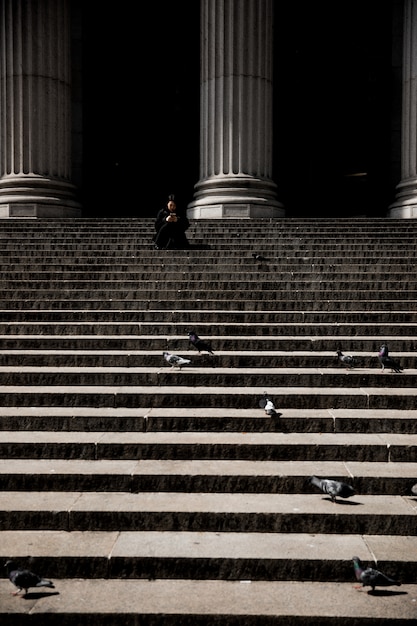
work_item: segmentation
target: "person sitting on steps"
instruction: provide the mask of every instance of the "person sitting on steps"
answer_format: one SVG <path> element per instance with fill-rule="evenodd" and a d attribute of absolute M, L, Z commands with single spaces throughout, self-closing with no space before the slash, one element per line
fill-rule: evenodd
<path fill-rule="evenodd" d="M 155 226 L 156 234 L 154 238 L 154 247 L 157 249 L 186 249 L 190 247 L 189 243 L 186 236 L 185 231 L 189 228 L 190 224 L 187 217 L 178 213 L 174 195 L 170 195 L 168 201 L 167 206 L 159 210 L 155 222 Z"/>

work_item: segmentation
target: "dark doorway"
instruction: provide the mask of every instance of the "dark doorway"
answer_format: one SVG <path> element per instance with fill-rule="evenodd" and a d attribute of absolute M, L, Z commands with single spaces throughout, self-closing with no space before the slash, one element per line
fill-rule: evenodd
<path fill-rule="evenodd" d="M 178 204 L 185 206 L 192 200 L 194 184 L 199 180 L 199 2 L 186 3 L 167 1 L 139 4 L 138 10 L 132 11 L 132 2 L 121 1 L 115 5 L 91 1 L 82 4 L 83 24 L 83 216 L 136 217 L 153 216 L 166 202 L 168 194 L 176 194 Z"/>
<path fill-rule="evenodd" d="M 391 198 L 390 178 L 391 150 L 392 81 L 392 7 L 390 2 L 351 0 L 340 2 L 275 2 L 275 77 L 274 81 L 275 127 L 274 165 L 281 198 L 290 216 L 385 215 Z"/>

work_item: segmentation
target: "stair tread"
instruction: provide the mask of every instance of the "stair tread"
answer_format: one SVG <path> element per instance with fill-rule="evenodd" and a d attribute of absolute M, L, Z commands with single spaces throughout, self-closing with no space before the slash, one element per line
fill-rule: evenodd
<path fill-rule="evenodd" d="M 171 444 L 198 445 L 196 444 L 255 445 L 271 446 L 276 445 L 325 445 L 336 446 L 359 445 L 390 446 L 398 445 L 413 446 L 417 445 L 417 434 L 405 433 L 371 433 L 305 432 L 202 432 L 195 431 L 189 432 L 152 431 L 144 432 L 133 431 L 121 432 L 53 431 L 0 430 L 0 443 L 11 442 L 49 442 L 64 443 L 68 442 L 103 444 L 136 444 L 140 445 L 153 444 L 157 445 Z"/>
<path fill-rule="evenodd" d="M 258 413 L 258 409 L 236 408 L 220 408 L 176 407 L 172 408 L 154 407 L 84 407 L 80 406 L 70 407 L 34 407 L 9 406 L 0 408 L 3 416 L 15 415 L 19 416 L 32 415 L 39 416 L 47 414 L 66 417 L 77 416 L 118 416 L 141 417 L 148 415 L 155 417 L 206 417 L 215 419 L 220 417 L 237 418 L 243 417 L 255 419 L 260 416 L 264 417 L 263 412 Z M 417 409 L 365 409 L 343 408 L 320 409 L 312 408 L 301 409 L 286 408 L 285 413 L 286 417 L 305 419 L 317 417 L 336 419 L 350 418 L 360 418 L 378 420 L 396 419 L 401 418 L 413 420 L 417 419 Z"/>
<path fill-rule="evenodd" d="M 25 386 L 20 385 L 0 385 L 0 394 L 17 394 L 23 395 L 34 394 L 77 394 L 116 395 L 134 395 L 146 393 L 150 396 L 188 395 L 195 393 L 195 387 L 186 385 L 176 386 L 168 385 L 160 386 L 150 385 L 145 387 L 133 385 L 32 385 Z M 284 396 L 308 394 L 312 396 L 316 395 L 351 396 L 389 396 L 401 394 L 403 396 L 417 396 L 417 388 L 413 387 L 309 387 L 302 386 L 283 387 L 268 387 L 269 396 Z M 212 396 L 229 394 L 235 396 L 252 396 L 259 398 L 261 393 L 259 387 L 222 387 L 199 385 L 199 395 L 208 394 Z"/>
<path fill-rule="evenodd" d="M 299 461 L 241 460 L 171 459 L 134 459 L 130 460 L 116 459 L 23 459 L 9 458 L 0 460 L 0 475 L 13 473 L 44 474 L 112 474 L 132 476 L 137 475 L 181 475 L 186 476 L 202 474 L 212 476 L 272 476 L 278 479 L 283 476 L 307 477 L 313 474 L 324 477 L 334 477 L 347 482 L 360 478 L 382 478 L 391 477 L 408 479 L 410 488 L 417 480 L 417 462 L 339 461 Z M 410 495 L 409 489 L 401 495 Z"/>
<path fill-rule="evenodd" d="M 30 558 L 48 557 L 57 559 L 63 557 L 95 558 L 100 557 L 108 559 L 125 558 L 204 558 L 231 559 L 287 559 L 339 561 L 348 561 L 356 554 L 364 561 L 372 563 L 374 567 L 381 561 L 413 562 L 417 560 L 417 545 L 412 536 L 351 534 L 272 533 L 185 531 L 75 531 L 69 533 L 62 531 L 49 531 L 23 530 L 18 531 L 0 531 L 0 557 L 5 559 L 12 554 L 16 557 L 27 558 L 27 545 L 31 545 Z"/>
<path fill-rule="evenodd" d="M 83 373 L 105 373 L 112 372 L 117 373 L 140 374 L 178 373 L 180 371 L 182 376 L 193 375 L 197 372 L 208 377 L 212 374 L 235 376 L 258 373 L 259 374 L 296 375 L 300 376 L 304 374 L 309 375 L 318 374 L 325 376 L 341 375 L 346 376 L 361 376 L 365 373 L 373 374 L 377 373 L 384 377 L 391 372 L 388 366 L 383 374 L 379 364 L 374 367 L 358 366 L 347 368 L 342 366 L 334 367 L 221 367 L 215 365 L 208 367 L 197 365 L 192 361 L 181 369 L 164 364 L 157 366 L 131 366 L 127 367 L 119 366 L 84 366 L 81 372 L 79 366 L 65 365 L 56 366 L 52 365 L 14 365 L 0 366 L 0 373 L 59 373 L 66 374 L 77 372 L 81 375 Z M 417 376 L 417 368 L 407 368 L 403 371 L 411 376 Z M 188 351 L 187 356 L 192 356 L 196 359 L 200 358 L 194 350 L 193 354 Z M 207 383 L 205 387 L 211 387 Z M 182 356 L 185 351 L 181 351 Z M 397 354 L 392 351 L 392 355 Z"/>
<path fill-rule="evenodd" d="M 374 367 L 358 366 L 352 368 L 340 367 L 231 367 L 215 366 L 205 367 L 194 362 L 201 357 L 195 353 L 186 355 L 191 362 L 182 368 L 174 367 L 164 364 L 159 365 L 136 366 L 132 365 L 128 367 L 117 365 L 98 366 L 86 365 L 82 368 L 72 365 L 0 365 L 0 374 L 49 374 L 76 374 L 81 378 L 83 374 L 125 374 L 129 376 L 144 374 L 148 377 L 147 383 L 154 382 L 153 374 L 179 375 L 184 378 L 184 383 L 187 384 L 187 378 L 200 374 L 204 377 L 205 387 L 210 387 L 209 380 L 214 376 L 217 382 L 219 375 L 241 377 L 255 375 L 296 377 L 301 381 L 303 375 L 310 377 L 319 374 L 324 382 L 326 378 L 339 376 L 362 377 L 366 374 L 372 377 L 378 375 L 384 380 L 390 373 L 389 366 L 382 372 L 380 365 L 376 363 Z M 417 375 L 417 368 L 405 368 L 399 375 L 406 380 Z M 397 386 L 390 377 L 390 383 L 392 387 Z M 163 384 L 170 384 L 165 379 Z M 130 384 L 122 382 L 118 385 Z M 139 380 L 136 384 L 142 384 Z M 362 386 L 366 386 L 365 380 Z M 184 355 L 182 350 L 180 355 Z"/>
<path fill-rule="evenodd" d="M 415 623 L 416 611 L 417 585 L 409 584 L 390 588 L 387 593 L 378 593 L 378 587 L 373 597 L 367 592 L 369 588 L 358 590 L 353 583 L 278 581 L 248 581 L 152 580 L 106 580 L 105 579 L 55 579 L 56 589 L 36 594 L 29 592 L 26 602 L 20 602 L 10 595 L 11 583 L 6 580 L 0 581 L 0 591 L 4 608 L 2 622 L 7 626 L 16 622 L 18 615 L 48 619 L 51 613 L 58 617 L 79 619 L 99 616 L 101 624 L 111 624 L 116 614 L 118 621 L 125 619 L 143 620 L 152 619 L 153 624 L 200 623 L 210 623 L 221 618 L 242 620 L 237 623 L 253 626 L 261 620 L 270 620 L 274 623 L 299 624 L 301 618 L 327 622 L 331 615 L 340 624 L 352 624 L 369 620 L 369 624 L 388 625 Z M 11 614 L 7 621 L 7 613 Z"/>
<path fill-rule="evenodd" d="M 20 331 L 15 335 L 28 334 L 34 329 L 53 326 L 57 328 L 63 328 L 67 331 L 72 327 L 77 328 L 94 328 L 100 335 L 102 331 L 100 327 L 113 329 L 118 334 L 118 329 L 128 328 L 130 333 L 133 328 L 138 335 L 151 336 L 165 335 L 163 331 L 169 331 L 169 336 L 180 337 L 187 336 L 187 330 L 191 323 L 176 320 L 129 321 L 72 321 L 46 321 L 15 321 L 0 322 L 8 330 L 18 329 Z M 417 323 L 413 322 L 340 322 L 317 322 L 299 321 L 285 322 L 281 321 L 275 322 L 270 321 L 264 322 L 221 322 L 216 323 L 198 321 L 199 329 L 202 337 L 205 329 L 209 332 L 211 337 L 221 337 L 225 336 L 239 337 L 240 335 L 225 333 L 218 334 L 218 327 L 227 330 L 231 327 L 236 330 L 237 325 L 239 330 L 258 328 L 270 330 L 273 337 L 273 330 L 290 329 L 334 329 L 341 330 L 354 328 L 359 330 L 374 329 L 393 332 L 391 329 L 404 328 L 408 330 L 415 330 Z M 178 333 L 178 328 L 184 326 L 182 335 Z M 259 337 L 256 332 L 245 336 Z M 142 332 L 154 328 L 154 333 Z"/>
<path fill-rule="evenodd" d="M 338 517 L 349 516 L 356 519 L 362 516 L 366 519 L 370 516 L 389 516 L 393 519 L 403 517 L 417 517 L 416 499 L 411 496 L 357 494 L 350 500 L 341 500 L 336 504 L 331 503 L 329 497 L 319 494 L 223 493 L 143 492 L 139 493 L 109 492 L 103 498 L 103 492 L 75 492 L 52 491 L 44 492 L 9 491 L 0 493 L 0 504 L 3 512 L 45 511 L 55 514 L 61 511 L 67 512 L 70 516 L 79 512 L 111 512 L 142 517 L 146 513 L 166 513 L 192 515 L 202 513 L 225 515 L 229 514 L 236 515 L 245 514 L 258 516 L 271 514 L 276 515 L 305 515 L 328 516 L 337 505 Z"/>
<path fill-rule="evenodd" d="M 336 352 L 328 350 L 318 350 L 313 351 L 307 350 L 233 350 L 233 355 L 240 356 L 263 356 L 280 357 L 291 356 L 330 357 L 336 361 Z M 101 355 L 152 356 L 162 357 L 162 351 L 158 349 L 147 350 L 139 349 L 134 350 L 128 349 L 70 349 L 65 351 L 64 355 L 88 355 L 97 356 Z M 6 355 L 10 354 L 19 356 L 27 354 L 32 355 L 63 355 L 62 350 L 42 348 L 36 349 L 23 348 L 14 350 L 0 349 L 0 355 Z M 395 350 L 397 351 L 390 351 L 390 355 L 397 355 L 417 359 L 417 355 L 416 351 Z M 354 352 L 355 356 L 360 357 L 374 357 L 376 360 L 377 356 L 375 352 L 360 350 L 350 350 L 349 353 Z M 177 352 L 188 355 L 198 356 L 196 350 L 187 350 L 174 350 Z M 232 353 L 228 350 L 215 350 L 216 356 L 228 356 Z M 341 363 L 336 369 L 341 370 L 344 366 Z M 292 369 L 290 368 L 272 368 L 275 369 Z M 361 368 L 353 368 L 352 373 L 356 370 Z M 16 338 L 22 336 L 17 334 Z"/>

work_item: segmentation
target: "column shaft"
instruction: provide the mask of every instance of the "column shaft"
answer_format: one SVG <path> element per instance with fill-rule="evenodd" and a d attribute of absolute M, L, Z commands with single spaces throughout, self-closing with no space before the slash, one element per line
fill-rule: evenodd
<path fill-rule="evenodd" d="M 188 213 L 189 217 L 269 217 L 283 214 L 282 205 L 276 200 L 276 187 L 272 180 L 272 106 L 273 0 L 201 0 L 201 84 L 200 103 L 201 107 L 200 130 L 200 181 L 196 184 L 194 200 L 189 206 Z"/>
<path fill-rule="evenodd" d="M 402 93 L 402 117 L 401 140 L 401 180 L 397 187 L 396 200 L 390 205 L 388 216 L 393 217 L 417 217 L 417 144 L 416 140 L 417 126 L 417 0 L 404 0 L 403 32 L 403 70 Z"/>
<path fill-rule="evenodd" d="M 1 30 L 0 73 L 0 216 L 44 216 L 79 215 L 79 206 L 74 197 L 74 187 L 70 184 L 71 168 L 71 69 L 69 0 L 1 0 L 0 26 Z"/>

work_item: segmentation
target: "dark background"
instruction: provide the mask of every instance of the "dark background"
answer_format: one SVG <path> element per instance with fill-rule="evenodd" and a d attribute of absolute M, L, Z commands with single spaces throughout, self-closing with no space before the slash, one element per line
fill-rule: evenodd
<path fill-rule="evenodd" d="M 391 3 L 351 0 L 347 2 L 275 2 L 274 100 L 274 180 L 278 187 L 278 200 L 283 202 L 288 216 L 353 215 L 384 215 L 393 196 L 392 173 L 392 93 L 394 85 L 392 65 Z M 84 216 L 154 216 L 170 194 L 175 192 L 178 204 L 185 208 L 193 198 L 194 186 L 199 180 L 200 22 L 198 0 L 186 2 L 163 1 L 139 5 L 139 11 L 132 12 L 132 3 L 122 1 L 116 7 L 94 2 L 82 3 L 83 163 L 81 198 Z"/>
<path fill-rule="evenodd" d="M 193 187 L 199 176 L 199 2 L 156 2 L 137 5 L 138 10 L 132 11 L 133 3 L 119 2 L 126 10 L 115 10 L 115 5 L 103 3 L 83 3 L 83 102 L 84 130 L 83 214 L 119 216 L 153 216 L 160 207 L 165 205 L 169 194 L 174 193 L 179 204 L 186 206 L 193 198 Z"/>
<path fill-rule="evenodd" d="M 281 3 L 277 2 L 275 13 L 275 116 L 275 180 L 281 193 L 279 198 L 292 215 L 357 215 L 365 212 L 369 215 L 384 215 L 393 197 L 393 179 L 398 184 L 400 173 L 393 171 L 392 156 L 393 143 L 392 108 L 394 86 L 401 94 L 401 84 L 394 84 L 399 77 L 392 67 L 392 4 L 369 1 L 350 0 L 334 2 Z"/>

